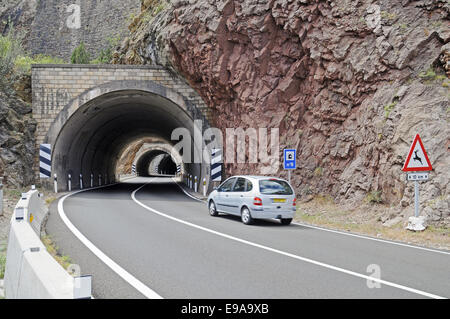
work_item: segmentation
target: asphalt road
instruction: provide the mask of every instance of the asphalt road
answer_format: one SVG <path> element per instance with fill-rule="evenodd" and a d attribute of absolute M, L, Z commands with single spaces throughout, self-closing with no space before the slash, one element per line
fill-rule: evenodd
<path fill-rule="evenodd" d="M 145 286 L 164 298 L 411 298 L 450 297 L 450 254 L 394 244 L 296 225 L 283 226 L 276 221 L 269 220 L 259 221 L 254 226 L 245 226 L 238 217 L 222 215 L 218 217 L 209 216 L 206 205 L 185 195 L 177 184 L 166 178 L 137 178 L 128 182 L 107 187 L 78 193 L 66 198 L 62 206 L 66 216 L 76 229 L 107 257 L 133 277 L 124 279 L 82 243 L 65 224 L 58 212 L 57 201 L 52 205 L 46 231 L 53 237 L 61 251 L 81 266 L 82 274 L 93 274 L 93 295 L 97 298 L 146 298 L 138 287 Z M 381 282 L 369 282 L 365 276 L 370 276 L 379 270 Z M 135 191 L 135 200 L 131 197 Z"/>

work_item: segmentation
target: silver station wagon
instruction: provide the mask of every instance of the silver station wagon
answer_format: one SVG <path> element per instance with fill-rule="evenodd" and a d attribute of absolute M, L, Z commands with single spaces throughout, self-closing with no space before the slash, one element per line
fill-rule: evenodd
<path fill-rule="evenodd" d="M 283 225 L 289 225 L 293 219 L 296 209 L 296 199 L 294 191 L 287 181 L 276 177 L 258 176 L 232 176 L 224 181 L 217 189 L 210 193 L 207 201 L 209 212 L 211 216 L 216 216 L 220 213 L 225 213 L 240 216 L 243 223 L 248 225 L 253 223 L 255 219 L 279 219 Z"/>

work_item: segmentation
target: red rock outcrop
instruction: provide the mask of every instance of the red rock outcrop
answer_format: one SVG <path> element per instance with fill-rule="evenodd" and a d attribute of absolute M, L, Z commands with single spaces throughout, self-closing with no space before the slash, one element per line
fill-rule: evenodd
<path fill-rule="evenodd" d="M 449 224 L 450 199 L 448 183 L 449 179 L 450 115 L 448 103 L 448 43 L 450 32 L 448 16 L 450 5 L 445 1 L 404 1 L 390 0 L 375 2 L 367 0 L 337 1 L 301 0 L 296 1 L 280 0 L 189 1 L 182 0 L 166 3 L 163 11 L 155 12 L 153 6 L 144 10 L 154 10 L 134 26 L 133 32 L 115 55 L 115 63 L 131 63 L 138 61 L 165 65 L 184 76 L 215 112 L 215 125 L 224 131 L 228 127 L 257 127 L 279 128 L 281 148 L 290 147 L 297 148 L 299 169 L 294 172 L 294 185 L 300 195 L 320 193 L 330 194 L 339 202 L 361 201 L 370 193 L 380 192 L 383 202 L 397 206 L 398 213 L 412 203 L 412 185 L 406 183 L 401 168 L 414 134 L 420 133 L 435 169 L 429 182 L 423 184 L 422 202 L 430 207 L 427 213 L 433 219 Z M 257 173 L 255 165 L 228 164 L 227 174 Z M 279 176 L 287 175 L 280 167 Z"/>

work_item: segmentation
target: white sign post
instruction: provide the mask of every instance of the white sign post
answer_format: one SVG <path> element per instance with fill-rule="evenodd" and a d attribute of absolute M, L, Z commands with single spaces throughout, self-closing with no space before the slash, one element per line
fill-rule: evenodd
<path fill-rule="evenodd" d="M 291 170 L 296 169 L 296 149 L 284 149 L 284 157 L 283 166 L 285 170 L 288 170 L 288 179 L 289 185 L 291 182 Z"/>
<path fill-rule="evenodd" d="M 424 230 L 423 221 L 419 219 L 419 181 L 424 181 L 428 180 L 429 176 L 426 172 L 432 170 L 432 166 L 419 135 L 417 134 L 412 144 L 402 170 L 405 172 L 414 172 L 407 174 L 407 181 L 414 181 L 415 203 L 415 214 L 414 219 L 410 218 L 410 222 L 407 228 L 413 230 Z"/>

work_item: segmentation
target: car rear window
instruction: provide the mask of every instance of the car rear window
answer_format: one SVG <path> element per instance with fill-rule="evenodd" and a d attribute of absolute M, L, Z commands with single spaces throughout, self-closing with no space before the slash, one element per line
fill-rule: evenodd
<path fill-rule="evenodd" d="M 292 195 L 293 191 L 291 187 L 290 187 L 288 183 L 282 180 L 260 180 L 259 182 L 260 192 L 261 194 L 274 195 Z"/>

